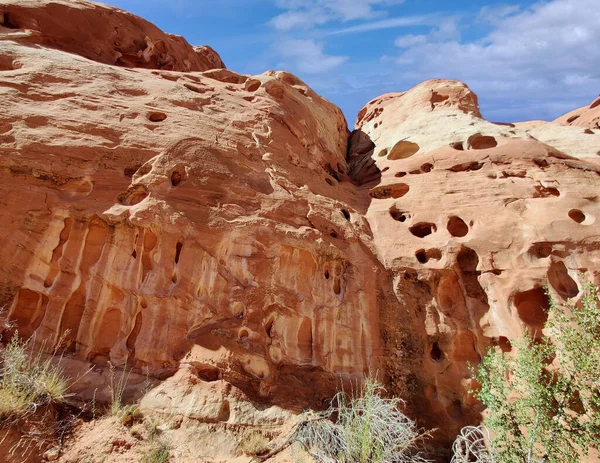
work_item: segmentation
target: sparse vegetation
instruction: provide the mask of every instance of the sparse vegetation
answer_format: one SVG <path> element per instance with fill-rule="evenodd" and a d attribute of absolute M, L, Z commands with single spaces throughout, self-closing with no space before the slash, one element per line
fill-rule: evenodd
<path fill-rule="evenodd" d="M 384 390 L 376 381 L 366 380 L 361 392 L 348 399 L 345 393 L 341 392 L 336 395 L 330 407 L 322 412 L 308 412 L 296 431 L 295 438 L 307 452 L 320 462 L 361 463 L 385 463 L 389 462 L 408 463 L 426 462 L 418 453 L 418 445 L 429 433 L 420 431 L 414 422 L 401 411 L 403 403 L 399 398 L 382 398 Z"/>
<path fill-rule="evenodd" d="M 242 437 L 239 443 L 237 448 L 238 452 L 251 456 L 255 456 L 265 454 L 269 449 L 269 445 L 270 441 L 264 434 L 257 430 L 253 430 Z"/>
<path fill-rule="evenodd" d="M 519 463 L 544 463 L 575 462 L 588 455 L 590 449 L 600 449 L 600 311 L 597 288 L 592 285 L 585 285 L 581 303 L 558 304 L 552 300 L 547 331 L 550 337 L 540 336 L 535 339 L 529 336 L 513 344 L 515 354 L 506 354 L 497 349 L 489 351 L 475 375 L 482 388 L 474 394 L 489 408 L 483 424 L 490 430 L 493 437 L 486 448 L 487 452 L 478 462 Z M 468 456 L 460 460 L 455 453 L 455 463 L 470 462 Z M 466 442 L 463 435 L 458 441 Z"/>
<path fill-rule="evenodd" d="M 160 440 L 153 440 L 151 449 L 145 453 L 142 457 L 142 463 L 168 463 L 170 458 L 170 450 L 168 445 L 164 441 Z"/>
<path fill-rule="evenodd" d="M 113 364 L 109 362 L 110 374 L 110 386 L 111 396 L 110 411 L 112 416 L 118 416 L 122 414 L 123 408 L 125 406 L 124 401 L 124 395 L 132 370 L 132 369 L 127 370 L 127 364 L 119 376 L 117 375 L 116 368 Z"/>
<path fill-rule="evenodd" d="M 2 352 L 0 370 L 0 418 L 19 417 L 36 411 L 39 407 L 64 400 L 68 389 L 68 384 L 56 355 L 44 357 L 43 348 L 36 353 L 30 347 L 31 340 L 24 341 L 15 333 Z"/>

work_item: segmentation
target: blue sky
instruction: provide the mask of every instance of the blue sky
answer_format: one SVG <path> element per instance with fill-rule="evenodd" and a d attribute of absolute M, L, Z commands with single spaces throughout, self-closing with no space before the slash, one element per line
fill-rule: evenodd
<path fill-rule="evenodd" d="M 220 54 L 228 68 L 241 73 L 258 74 L 270 69 L 282 69 L 296 74 L 314 89 L 341 107 L 351 126 L 359 109 L 371 99 L 385 92 L 405 90 L 424 80 L 435 78 L 452 78 L 464 81 L 479 95 L 483 117 L 496 121 L 517 121 L 535 119 L 553 119 L 574 108 L 588 104 L 600 93 L 600 10 L 596 0 L 548 0 L 544 1 L 408 0 L 109 0 L 104 2 L 128 10 L 149 20 L 167 32 L 183 35 L 192 45 L 210 45 Z"/>

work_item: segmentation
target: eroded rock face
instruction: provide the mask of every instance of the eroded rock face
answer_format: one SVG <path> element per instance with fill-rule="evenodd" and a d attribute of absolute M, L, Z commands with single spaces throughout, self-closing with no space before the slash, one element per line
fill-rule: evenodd
<path fill-rule="evenodd" d="M 225 67 L 218 54 L 209 47 L 192 47 L 183 37 L 165 33 L 152 24 L 128 12 L 99 3 L 95 3 L 83 0 L 3 0 L 0 4 L 0 26 L 2 30 L 3 39 L 14 39 L 24 44 L 36 44 L 72 53 L 101 63 L 119 66 L 180 71 L 201 71 Z"/>
<path fill-rule="evenodd" d="M 11 29 L 0 45 L 4 65 L 0 73 L 1 137 L 0 235 L 2 241 L 1 304 L 9 307 L 20 334 L 55 344 L 64 336 L 77 357 L 100 365 L 109 360 L 165 378 L 182 364 L 211 364 L 223 378 L 245 389 L 250 396 L 298 408 L 322 403 L 336 389 L 336 375 L 360 376 L 371 368 L 377 369 L 379 343 L 378 300 L 394 302 L 386 291 L 385 270 L 364 243 L 370 239 L 370 229 L 363 217 L 369 198 L 359 196 L 346 175 L 347 127 L 342 112 L 289 73 L 273 72 L 251 77 L 223 69 L 192 73 L 117 68 L 53 48 L 22 46 L 29 41 Z"/>
<path fill-rule="evenodd" d="M 600 129 L 600 95 L 587 106 L 582 107 L 568 113 L 555 120 L 555 122 L 562 124 L 581 127 L 589 129 L 593 129 L 597 130 Z"/>
<path fill-rule="evenodd" d="M 467 392 L 472 385 L 467 365 L 477 363 L 491 344 L 510 350 L 510 342 L 527 330 L 538 333 L 546 318 L 547 302 L 542 286 L 548 283 L 556 298 L 578 297 L 582 272 L 597 284 L 600 258 L 597 145 L 598 131 L 554 123 L 494 124 L 481 119 L 476 96 L 461 82 L 432 80 L 403 93 L 385 95 L 364 106 L 350 139 L 342 112 L 289 73 L 276 71 L 250 77 L 227 70 L 212 49 L 192 47 L 119 10 L 83 2 L 53 2 L 3 1 L 0 49 L 0 258 L 0 300 L 21 334 L 52 346 L 63 340 L 69 345 L 69 361 L 134 367 L 138 373 L 171 379 L 143 402 L 146 408 L 174 407 L 184 411 L 193 383 L 227 395 L 227 382 L 242 396 L 293 410 L 326 404 L 342 379 L 355 380 L 370 372 L 384 378 L 388 391 L 404 398 L 422 425 L 439 428 L 438 439 L 447 443 L 461 426 L 478 421 L 480 409 Z M 121 45 L 104 43 L 90 30 L 86 40 L 74 41 L 80 22 L 60 20 L 62 13 L 114 25 Z M 231 420 L 218 400 L 202 411 L 214 421 Z M 83 382 L 93 392 L 96 375 Z"/>
<path fill-rule="evenodd" d="M 584 277 L 598 284 L 600 261 L 598 222 L 600 212 L 598 183 L 600 170 L 594 148 L 600 146 L 600 133 L 568 127 L 568 138 L 580 143 L 559 143 L 561 150 L 537 140 L 558 138 L 551 135 L 558 124 L 529 124 L 522 128 L 509 124 L 493 124 L 480 118 L 476 98 L 462 82 L 428 81 L 405 93 L 385 95 L 367 104 L 359 116 L 349 153 L 350 171 L 357 165 L 369 164 L 368 177 L 354 176 L 360 190 L 373 197 L 365 214 L 373 234 L 373 244 L 378 258 L 391 273 L 394 292 L 404 309 L 418 317 L 427 340 L 415 354 L 422 359 L 422 369 L 414 373 L 418 386 L 413 397 L 416 406 L 423 401 L 432 405 L 430 409 L 420 411 L 445 432 L 454 429 L 459 422 L 474 419 L 478 409 L 466 393 L 471 385 L 467 363 L 476 364 L 492 344 L 510 351 L 510 342 L 526 331 L 539 333 L 547 317 L 548 301 L 542 286 L 549 285 L 552 294 L 560 300 L 577 297 Z M 391 383 L 406 373 L 402 359 L 406 356 L 404 344 L 406 333 L 395 333 L 403 325 L 395 320 L 397 313 L 386 311 L 381 314 L 386 353 L 385 360 Z"/>

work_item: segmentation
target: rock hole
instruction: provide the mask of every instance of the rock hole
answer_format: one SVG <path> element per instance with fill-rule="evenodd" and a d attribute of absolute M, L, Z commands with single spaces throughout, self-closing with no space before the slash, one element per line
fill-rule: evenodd
<path fill-rule="evenodd" d="M 138 171 L 142 164 L 138 163 L 125 167 L 124 170 L 124 176 L 127 178 L 132 178 L 134 174 Z"/>
<path fill-rule="evenodd" d="M 182 174 L 178 171 L 173 171 L 171 175 L 171 185 L 174 187 L 178 186 L 182 181 L 183 179 Z"/>
<path fill-rule="evenodd" d="M 540 243 L 535 243 L 531 245 L 528 251 L 529 254 L 539 259 L 546 258 L 550 256 L 553 250 L 553 246 L 551 243 L 539 242 Z"/>
<path fill-rule="evenodd" d="M 20 28 L 16 22 L 6 13 L 5 12 L 2 18 L 2 22 L 1 25 L 6 28 L 11 29 L 18 29 Z"/>
<path fill-rule="evenodd" d="M 177 283 L 178 279 L 177 280 L 177 275 L 175 274 L 174 273 L 171 279 L 172 283 L 175 284 Z"/>
<path fill-rule="evenodd" d="M 484 149 L 488 149 L 496 147 L 498 144 L 495 138 L 491 136 L 485 136 L 478 133 L 471 136 L 467 141 L 467 143 L 470 149 L 477 149 L 475 150 Z"/>
<path fill-rule="evenodd" d="M 149 306 L 148 305 L 145 299 L 141 299 L 140 302 L 140 306 L 144 309 L 145 309 Z"/>
<path fill-rule="evenodd" d="M 337 278 L 335 278 L 333 287 L 335 295 L 340 295 L 341 291 L 341 281 L 339 277 Z"/>
<path fill-rule="evenodd" d="M 590 109 L 594 109 L 595 107 L 600 106 L 600 96 L 594 100 L 590 105 L 589 107 Z"/>
<path fill-rule="evenodd" d="M 137 257 L 137 251 L 134 249 L 131 255 L 132 255 L 132 256 L 135 260 Z"/>
<path fill-rule="evenodd" d="M 249 92 L 253 92 L 257 91 L 260 87 L 262 82 L 256 79 L 250 79 L 246 82 L 245 86 L 245 90 Z"/>
<path fill-rule="evenodd" d="M 244 328 L 240 329 L 240 330 L 238 335 L 240 340 L 243 342 L 247 340 L 249 336 L 249 331 L 246 329 Z"/>
<path fill-rule="evenodd" d="M 395 174 L 395 178 L 396 177 L 400 178 L 405 176 L 408 174 L 405 172 L 399 172 Z"/>
<path fill-rule="evenodd" d="M 124 193 L 120 194 L 118 198 L 118 202 L 124 205 L 130 206 L 135 205 L 139 203 L 145 199 L 149 194 L 149 193 L 146 187 L 138 184 L 139 185 L 132 186 Z"/>
<path fill-rule="evenodd" d="M 335 231 L 331 231 L 330 234 L 331 237 L 335 239 L 339 238 L 338 237 L 338 235 Z"/>
<path fill-rule="evenodd" d="M 388 150 L 389 149 L 385 148 L 383 149 L 379 152 L 378 157 L 383 157 L 387 155 L 388 154 Z"/>
<path fill-rule="evenodd" d="M 330 277 L 330 274 L 328 270 L 326 269 L 324 272 L 324 276 L 326 280 L 327 278 L 327 281 Z"/>
<path fill-rule="evenodd" d="M 595 134 L 591 129 L 587 128 L 582 132 L 585 134 Z"/>
<path fill-rule="evenodd" d="M 432 169 L 433 171 L 434 166 L 430 163 L 426 163 L 422 165 L 420 169 L 422 173 L 427 173 L 431 172 Z"/>
<path fill-rule="evenodd" d="M 464 163 L 456 165 L 450 168 L 449 170 L 454 172 L 475 171 L 479 170 L 483 167 L 483 163 L 477 162 L 467 162 L 469 163 Z"/>
<path fill-rule="evenodd" d="M 465 273 L 469 273 L 476 272 L 479 262 L 479 257 L 476 252 L 472 249 L 467 247 L 463 247 L 459 252 L 457 256 L 457 263 L 461 271 Z"/>
<path fill-rule="evenodd" d="M 435 224 L 426 222 L 420 222 L 410 227 L 409 230 L 413 235 L 419 238 L 424 238 L 437 231 L 437 228 Z"/>
<path fill-rule="evenodd" d="M 181 242 L 177 242 L 176 246 L 175 263 L 176 264 L 178 264 L 180 259 L 181 252 L 183 245 L 183 243 Z"/>
<path fill-rule="evenodd" d="M 214 366 L 206 364 L 198 364 L 194 366 L 194 370 L 193 370 L 197 377 L 204 381 L 208 382 L 212 382 L 220 380 L 222 378 L 222 374 L 220 369 Z"/>
<path fill-rule="evenodd" d="M 568 212 L 568 216 L 574 221 L 580 224 L 582 223 L 586 220 L 586 216 L 585 215 L 581 210 L 577 209 L 572 209 Z"/>
<path fill-rule="evenodd" d="M 377 187 L 370 190 L 369 194 L 372 198 L 377 199 L 399 198 L 405 195 L 409 192 L 410 188 L 407 184 L 401 184 L 397 184 Z"/>
<path fill-rule="evenodd" d="M 575 298 L 579 293 L 579 289 L 576 282 L 571 278 L 563 261 L 552 263 L 548 271 L 548 280 L 553 289 L 564 299 Z"/>
<path fill-rule="evenodd" d="M 543 159 L 534 159 L 533 161 L 535 165 L 536 165 L 540 168 L 545 168 L 549 166 L 549 164 L 547 160 Z"/>
<path fill-rule="evenodd" d="M 450 144 L 451 147 L 456 150 L 462 151 L 464 150 L 463 143 L 464 142 L 455 142 Z"/>
<path fill-rule="evenodd" d="M 401 222 L 405 222 L 407 218 L 407 217 L 404 212 L 396 208 L 396 206 L 392 206 L 389 211 L 391 217 L 395 220 Z"/>
<path fill-rule="evenodd" d="M 578 119 L 581 116 L 579 115 L 576 115 L 569 117 L 566 122 L 569 123 L 571 123 Z"/>
<path fill-rule="evenodd" d="M 383 173 L 389 170 L 389 167 L 385 167 L 380 171 Z"/>
<path fill-rule="evenodd" d="M 349 211 L 345 209 L 342 209 L 341 212 L 344 217 L 349 222 L 351 217 Z"/>
<path fill-rule="evenodd" d="M 460 217 L 456 216 L 451 216 L 448 220 L 447 225 L 447 229 L 451 236 L 456 237 L 463 237 L 467 235 L 469 231 L 469 227 L 467 225 Z"/>
<path fill-rule="evenodd" d="M 333 183 L 331 179 L 330 178 L 326 178 L 325 181 L 331 186 L 333 186 Z"/>
<path fill-rule="evenodd" d="M 271 315 L 267 321 L 264 326 L 265 326 L 265 331 L 268 338 L 273 338 L 274 333 L 273 330 L 275 320 Z"/>
<path fill-rule="evenodd" d="M 437 103 L 440 103 L 448 100 L 450 96 L 446 95 L 443 95 L 435 91 L 432 91 L 432 96 L 430 100 L 431 104 L 434 105 Z"/>
<path fill-rule="evenodd" d="M 432 259 L 438 261 L 442 258 L 442 254 L 441 250 L 433 248 L 435 249 L 426 250 L 422 249 L 416 251 L 415 256 L 420 263 L 424 264 L 428 263 Z"/>
<path fill-rule="evenodd" d="M 408 141 L 404 140 L 397 143 L 392 149 L 388 156 L 388 160 L 395 160 L 404 159 L 412 156 L 418 152 L 420 148 L 418 144 Z"/>
<path fill-rule="evenodd" d="M 437 342 L 434 342 L 431 348 L 430 353 L 430 358 L 434 361 L 438 362 L 442 360 L 443 358 L 443 353 L 439 346 Z"/>
<path fill-rule="evenodd" d="M 549 303 L 548 297 L 545 293 L 544 289 L 540 287 L 536 287 L 536 288 L 516 294 L 513 301 L 515 307 L 520 318 L 524 323 L 533 328 L 541 331 L 548 317 Z"/>
<path fill-rule="evenodd" d="M 161 112 L 151 112 L 146 115 L 147 119 L 151 121 L 156 123 L 161 122 L 167 119 L 167 115 L 165 113 Z"/>
<path fill-rule="evenodd" d="M 497 344 L 500 348 L 502 352 L 507 353 L 508 353 L 512 351 L 512 346 L 510 342 L 507 337 L 501 336 L 499 338 L 498 336 Z"/>

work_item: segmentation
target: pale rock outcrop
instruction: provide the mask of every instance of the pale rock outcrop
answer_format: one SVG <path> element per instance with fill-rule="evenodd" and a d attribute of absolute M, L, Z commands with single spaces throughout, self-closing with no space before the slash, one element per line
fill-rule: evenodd
<path fill-rule="evenodd" d="M 428 340 L 416 354 L 422 356 L 422 370 L 412 373 L 417 379 L 418 391 L 413 398 L 415 407 L 428 402 L 432 407 L 419 412 L 444 431 L 453 430 L 458 422 L 472 418 L 477 409 L 467 392 L 472 385 L 467 364 L 477 364 L 490 344 L 510 350 L 510 343 L 526 330 L 539 333 L 547 316 L 548 302 L 542 286 L 548 284 L 553 295 L 560 300 L 577 297 L 584 279 L 600 282 L 599 194 L 598 185 L 600 171 L 594 150 L 600 146 L 600 135 L 569 127 L 552 135 L 556 123 L 525 130 L 518 125 L 489 123 L 479 116 L 476 97 L 460 82 L 436 80 L 425 82 L 405 93 L 384 95 L 368 103 L 359 115 L 349 151 L 349 167 L 359 188 L 372 198 L 365 216 L 373 233 L 373 250 L 392 276 L 392 285 L 398 301 L 419 320 Z M 390 383 L 405 374 L 405 333 L 395 331 L 402 326 L 394 312 L 385 311 L 382 316 L 386 369 Z M 406 397 L 406 392 L 400 389 L 396 392 Z M 565 142 L 557 138 L 566 134 Z"/>
<path fill-rule="evenodd" d="M 572 111 L 560 117 L 554 121 L 561 124 L 576 126 L 591 129 L 600 130 L 600 95 L 591 102 L 589 106 L 585 106 Z"/>

